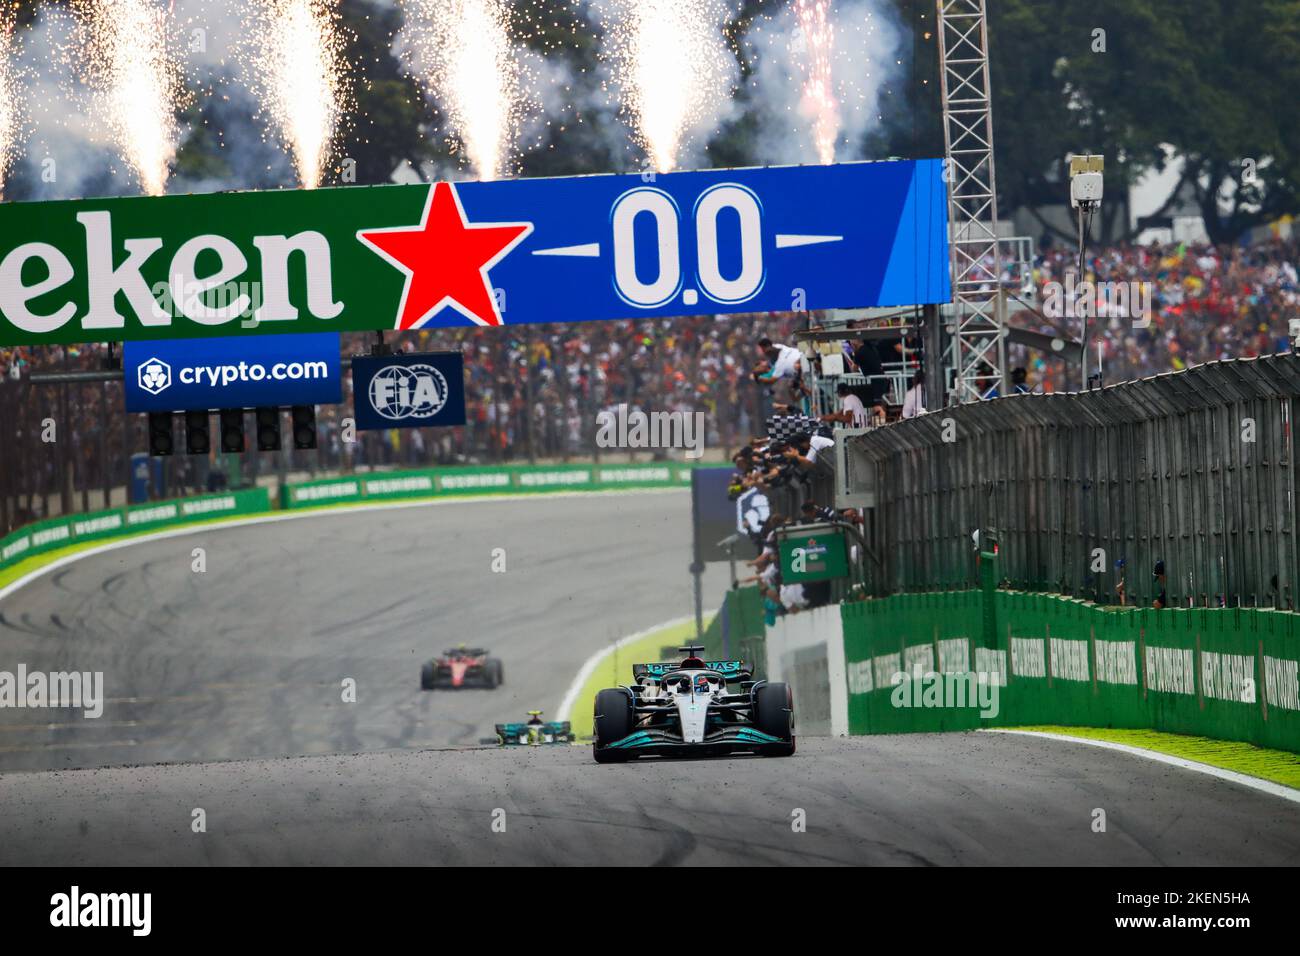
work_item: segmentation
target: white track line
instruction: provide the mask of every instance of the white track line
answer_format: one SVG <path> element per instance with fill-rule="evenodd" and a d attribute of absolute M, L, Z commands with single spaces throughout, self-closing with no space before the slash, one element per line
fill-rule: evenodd
<path fill-rule="evenodd" d="M 330 505 L 293 511 L 201 523 L 155 532 L 145 533 L 113 541 L 65 556 L 35 569 L 0 589 L 0 601 L 41 576 L 85 558 L 138 544 L 191 534 L 197 534 L 229 528 L 339 514 L 456 504 L 516 501 L 540 498 L 558 498 L 589 497 L 630 494 L 661 494 L 682 491 L 684 486 L 661 488 L 636 488 L 583 491 L 531 492 L 508 494 L 461 496 L 373 503 L 350 506 Z"/>
<path fill-rule="evenodd" d="M 1294 803 L 1300 803 L 1300 790 L 1255 777 L 1206 764 L 1138 747 L 1105 740 L 1039 731 L 987 728 L 979 731 L 985 733 L 1014 734 L 1038 737 L 1087 745 L 1121 752 L 1218 778 L 1276 796 Z"/>
<path fill-rule="evenodd" d="M 556 711 L 556 721 L 569 720 L 572 709 L 583 686 L 592 673 L 601 662 L 620 648 L 650 636 L 655 632 L 695 621 L 694 614 L 673 619 L 621 638 L 615 642 L 599 650 L 586 660 L 571 684 Z M 717 611 L 705 611 L 703 616 L 706 620 Z"/>

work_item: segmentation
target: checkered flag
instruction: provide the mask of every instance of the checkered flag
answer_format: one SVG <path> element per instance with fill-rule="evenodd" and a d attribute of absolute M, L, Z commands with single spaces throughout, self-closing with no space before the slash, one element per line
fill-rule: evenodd
<path fill-rule="evenodd" d="M 772 441 L 790 441 L 799 436 L 816 432 L 821 424 L 818 420 L 801 414 L 794 415 L 774 415 L 768 418 L 766 425 L 766 431 L 768 438 Z"/>

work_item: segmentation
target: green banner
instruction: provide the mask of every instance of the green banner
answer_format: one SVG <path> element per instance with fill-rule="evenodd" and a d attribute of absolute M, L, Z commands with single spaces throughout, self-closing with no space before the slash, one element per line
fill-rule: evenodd
<path fill-rule="evenodd" d="M 797 528 L 792 532 L 784 533 L 779 542 L 779 549 L 782 577 L 786 583 L 812 582 L 847 577 L 849 573 L 848 556 L 844 531 L 827 528 L 807 532 Z"/>
<path fill-rule="evenodd" d="M 233 492 L 157 502 L 43 520 L 19 529 L 0 540 L 0 570 L 27 558 L 71 545 L 114 538 L 143 530 L 157 530 L 220 517 L 261 513 L 270 510 L 269 493 L 264 487 Z"/>
<path fill-rule="evenodd" d="M 280 508 L 288 509 L 364 501 L 420 498 L 447 495 L 606 490 L 621 488 L 649 488 L 688 485 L 693 466 L 676 463 L 652 463 L 619 465 L 565 465 L 543 466 L 507 465 L 496 467 L 454 468 L 383 472 L 281 485 Z"/>
<path fill-rule="evenodd" d="M 0 343 L 28 344 L 392 328 L 406 276 L 357 240 L 358 229 L 419 223 L 428 191 L 426 187 L 359 187 L 353 188 L 3 204 L 0 216 Z"/>

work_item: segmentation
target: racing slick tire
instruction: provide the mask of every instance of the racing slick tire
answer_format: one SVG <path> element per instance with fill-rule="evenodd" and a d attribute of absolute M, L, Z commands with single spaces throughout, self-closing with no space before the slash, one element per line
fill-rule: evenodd
<path fill-rule="evenodd" d="M 494 687 L 498 687 L 504 685 L 504 673 L 503 664 L 500 659 L 490 658 L 486 662 L 486 666 L 485 670 L 488 676 L 489 686 Z"/>
<path fill-rule="evenodd" d="M 793 729 L 793 704 L 791 691 L 787 683 L 777 682 L 761 684 L 754 692 L 754 719 L 756 728 L 766 734 L 780 738 L 787 743 L 766 745 L 761 752 L 764 756 L 789 756 L 794 754 L 796 747 Z"/>
<path fill-rule="evenodd" d="M 633 730 L 633 703 L 630 695 L 625 691 L 616 688 L 602 690 L 596 695 L 593 726 L 594 730 L 593 753 L 595 760 L 600 763 L 626 762 L 631 755 L 627 752 L 607 749 L 607 745 L 627 737 Z"/>
<path fill-rule="evenodd" d="M 433 662 L 427 662 L 422 665 L 420 685 L 422 690 L 433 690 L 435 687 L 435 670 Z"/>

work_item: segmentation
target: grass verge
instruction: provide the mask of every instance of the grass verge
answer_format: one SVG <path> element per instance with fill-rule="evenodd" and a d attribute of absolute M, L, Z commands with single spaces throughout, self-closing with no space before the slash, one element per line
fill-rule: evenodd
<path fill-rule="evenodd" d="M 1258 747 L 1248 743 L 1221 740 L 1140 729 L 1109 729 L 1043 725 L 1033 725 L 1007 729 L 1045 732 L 1068 736 L 1107 741 L 1152 751 L 1255 777 L 1285 786 L 1300 789 L 1300 755 Z"/>

